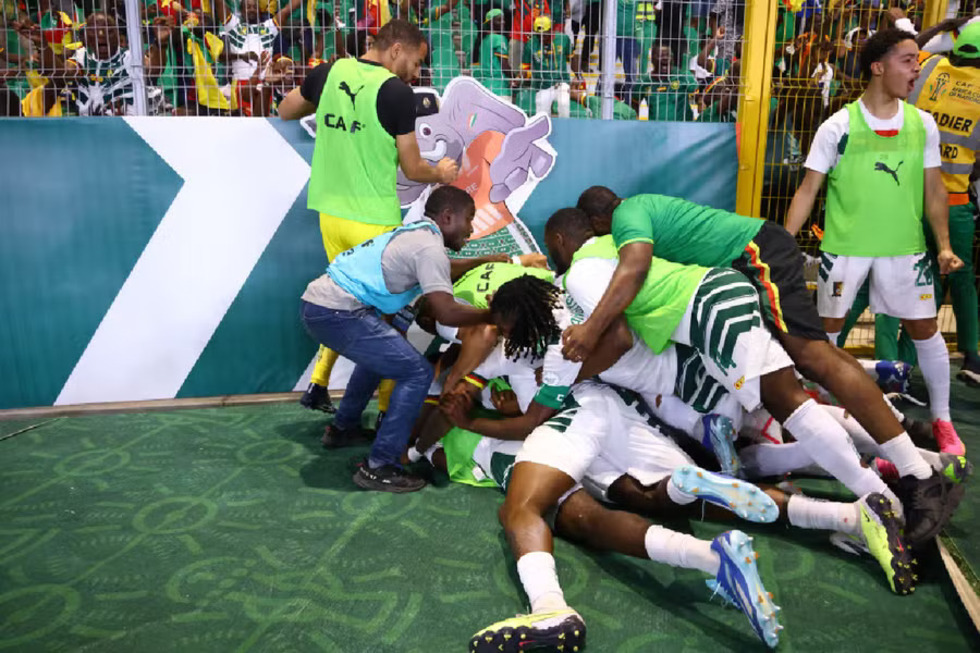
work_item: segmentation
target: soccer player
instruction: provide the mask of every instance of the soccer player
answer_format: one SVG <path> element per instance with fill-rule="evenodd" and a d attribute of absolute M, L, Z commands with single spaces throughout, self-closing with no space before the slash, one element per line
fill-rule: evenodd
<path fill-rule="evenodd" d="M 571 75 L 569 70 L 574 51 L 569 37 L 561 32 L 554 32 L 551 20 L 548 16 L 539 16 L 534 20 L 533 27 L 534 33 L 523 53 L 522 65 L 530 71 L 530 87 L 536 91 L 535 100 L 536 112 L 550 115 L 553 103 L 557 108 L 557 116 L 566 118 L 570 116 L 571 88 Z"/>
<path fill-rule="evenodd" d="M 601 380 L 639 393 L 649 405 L 655 405 L 661 396 L 676 393 L 692 403 L 701 391 L 707 394 L 698 405 L 704 412 L 687 433 L 714 454 L 725 474 L 738 475 L 738 462 L 733 443 L 741 410 L 736 401 L 711 379 L 693 382 L 703 369 L 694 350 L 686 351 L 682 361 L 672 346 L 656 354 L 623 324 L 607 333 L 607 340 L 581 366 L 570 364 L 562 358 L 557 342 L 551 344 L 541 360 L 534 360 L 551 371 L 536 402 L 535 418 L 524 417 L 514 423 L 520 425 L 516 432 L 525 434 L 544 421 L 557 406 L 551 404 L 550 396 L 565 393 L 576 379 L 600 375 Z M 554 277 L 550 271 L 530 269 L 506 264 L 491 263 L 475 268 L 453 286 L 457 299 L 478 307 L 489 306 L 489 296 L 511 281 L 528 275 L 550 282 Z M 463 378 L 485 360 L 496 345 L 498 333 L 494 332 L 481 346 L 464 340 L 463 351 L 453 368 L 454 379 Z M 508 291 L 517 296 L 526 291 L 529 296 L 544 296 L 553 292 L 543 284 L 524 279 Z M 585 318 L 577 304 L 556 308 L 554 318 L 557 324 L 573 324 Z M 439 333 L 448 340 L 454 340 L 454 334 L 444 330 Z M 452 389 L 455 384 L 452 380 L 446 385 Z M 496 425 L 506 429 L 507 425 Z"/>
<path fill-rule="evenodd" d="M 417 78 L 428 47 L 424 36 L 417 26 L 403 20 L 392 20 L 379 30 L 371 49 L 361 59 L 342 59 L 314 67 L 300 88 L 292 90 L 278 107 L 281 119 L 295 121 L 316 111 L 317 127 L 307 207 L 319 213 L 321 233 L 329 262 L 341 252 L 397 228 L 403 220 L 396 190 L 396 174 L 399 167 L 408 178 L 422 183 L 452 183 L 459 170 L 454 160 L 445 158 L 432 167 L 421 156 L 415 134 L 416 105 L 410 83 Z M 327 391 L 330 373 L 337 359 L 337 352 L 321 349 L 311 382 L 301 401 L 305 407 L 333 412 Z M 383 386 L 378 408 L 386 408 L 392 385 Z"/>
<path fill-rule="evenodd" d="M 585 325 L 596 319 L 611 295 L 623 303 L 629 324 L 656 352 L 672 341 L 691 346 L 699 351 L 708 374 L 719 382 L 750 412 L 764 404 L 774 417 L 792 431 L 816 460 L 859 497 L 874 491 L 893 499 L 892 491 L 870 470 L 862 468 L 845 431 L 810 398 L 797 381 L 790 359 L 762 323 L 759 298 L 755 288 L 733 270 L 678 265 L 649 255 L 650 244 L 635 242 L 620 249 L 618 263 L 614 235 L 594 239 L 593 221 L 579 209 L 564 209 L 553 215 L 546 227 L 545 242 L 559 271 L 571 268 L 566 277 L 566 287 L 575 288 L 574 277 L 581 275 L 583 290 L 570 290 L 570 294 L 595 307 Z M 931 469 L 905 434 L 911 454 L 925 469 L 924 480 L 912 475 L 903 477 L 900 488 L 911 541 L 916 543 L 933 537 L 952 514 L 944 499 L 953 482 Z M 630 245 L 647 248 L 643 276 L 637 281 L 627 278 L 628 296 L 617 285 L 624 267 L 624 254 Z M 875 388 L 882 408 L 893 422 L 898 423 L 877 387 L 855 363 L 845 369 L 858 371 L 857 378 Z M 719 235 L 701 247 L 704 254 L 717 256 L 732 244 Z M 881 450 L 902 471 L 902 451 L 886 445 Z M 679 233 L 676 238 L 656 241 L 667 246 L 682 247 Z M 681 206 L 689 212 L 701 208 L 686 202 Z M 698 231 L 688 242 L 699 242 Z M 568 333 L 572 327 L 563 334 L 568 350 Z"/>
<path fill-rule="evenodd" d="M 465 326 L 489 321 L 487 311 L 465 306 L 453 300 L 446 247 L 459 252 L 471 232 L 475 208 L 472 198 L 463 191 L 450 186 L 436 188 L 425 205 L 425 219 L 385 233 L 340 254 L 321 277 L 311 282 L 303 295 L 303 322 L 314 338 L 354 362 L 355 366 L 343 399 L 323 442 L 327 446 L 344 446 L 360 437 L 361 415 L 383 376 L 397 380 L 389 408 L 390 418 L 383 421 L 366 462 L 354 475 L 354 483 L 365 489 L 406 493 L 423 488 L 425 481 L 409 474 L 398 464 L 432 378 L 432 366 L 379 314 L 394 314 L 422 293 L 436 318 L 447 325 Z"/>
<path fill-rule="evenodd" d="M 590 216 L 596 235 L 612 233 L 620 258 L 613 278 L 591 317 L 583 324 L 564 331 L 564 353 L 575 361 L 595 346 L 596 332 L 626 309 L 635 298 L 654 257 L 686 264 L 732 267 L 746 275 L 758 289 L 764 319 L 802 374 L 829 390 L 886 450 L 903 476 L 901 490 L 906 517 L 923 529 L 922 534 L 937 531 L 949 516 L 945 496 L 950 486 L 923 460 L 877 386 L 850 355 L 830 343 L 803 279 L 802 254 L 792 236 L 777 224 L 705 207 L 681 199 L 658 195 L 641 195 L 623 200 L 606 187 L 595 186 L 582 193 L 577 206 Z M 798 409 L 804 413 L 818 410 L 816 404 L 805 404 Z M 789 415 L 774 415 L 781 420 Z"/>
<path fill-rule="evenodd" d="M 791 203 L 786 228 L 795 235 L 810 216 L 817 193 L 827 178 L 826 225 L 823 238 L 817 307 L 831 341 L 835 342 L 858 290 L 870 275 L 871 311 L 901 318 L 914 343 L 920 367 L 928 389 L 935 438 L 942 450 L 961 454 L 966 452 L 951 422 L 949 406 L 950 370 L 948 350 L 937 325 L 933 261 L 927 250 L 922 224 L 923 208 L 936 241 L 938 272 L 945 275 L 964 266 L 949 242 L 947 194 L 941 173 L 940 136 L 933 116 L 903 101 L 913 90 L 920 71 L 917 46 L 912 34 L 892 28 L 875 33 L 861 50 L 861 73 L 869 82 L 861 98 L 838 111 L 818 128 L 806 163 L 807 173 Z"/>
<path fill-rule="evenodd" d="M 700 570 L 716 578 L 708 585 L 728 598 L 745 613 L 758 636 L 771 647 L 778 642 L 777 608 L 760 580 L 751 538 L 739 531 L 728 531 L 709 542 L 662 528 L 630 513 L 605 510 L 576 487 L 612 430 L 626 426 L 616 421 L 624 404 L 609 387 L 588 380 L 573 387 L 559 412 L 532 432 L 519 448 L 513 445 L 501 451 L 474 450 L 507 493 L 499 515 L 515 559 L 519 577 L 530 602 L 531 614 L 498 622 L 476 633 L 471 641 L 471 651 L 521 651 L 533 646 L 566 644 L 567 651 L 584 645 L 586 626 L 577 612 L 566 604 L 554 565 L 552 531 L 544 516 L 559 506 L 566 517 L 555 525 L 557 531 L 599 549 L 616 550 L 629 555 Z M 729 491 L 734 491 L 747 504 L 753 496 L 764 497 L 760 490 L 710 474 L 726 487 L 724 502 L 730 502 Z M 676 497 L 688 504 L 699 497 L 681 482 L 671 482 Z M 698 487 L 698 492 L 715 493 L 706 489 L 710 482 Z"/>

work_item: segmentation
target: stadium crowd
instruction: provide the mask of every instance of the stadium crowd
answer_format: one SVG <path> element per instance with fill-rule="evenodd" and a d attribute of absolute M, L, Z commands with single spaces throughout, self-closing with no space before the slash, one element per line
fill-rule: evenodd
<path fill-rule="evenodd" d="M 560 116 L 598 117 L 602 94 L 598 71 L 602 70 L 602 0 L 288 0 L 140 0 L 137 22 L 143 48 L 142 57 L 135 57 L 128 46 L 127 14 L 122 0 L 3 0 L 0 27 L 0 110 L 7 116 L 126 115 L 135 112 L 133 75 L 141 68 L 150 115 L 275 115 L 280 98 L 319 63 L 363 53 L 380 27 L 394 16 L 417 23 L 431 45 L 418 85 L 442 89 L 455 76 L 470 74 L 529 113 L 544 111 Z M 744 0 L 616 0 L 616 74 L 614 116 L 618 119 L 733 121 L 738 97 L 741 41 L 746 16 Z M 882 3 L 871 0 L 811 0 L 780 0 L 776 72 L 779 77 L 805 80 L 809 92 L 821 94 L 827 104 L 831 97 L 847 97 L 860 44 L 878 25 L 891 25 L 906 14 L 913 25 L 921 22 L 921 1 Z M 780 108 L 785 113 L 797 115 L 793 101 Z"/>

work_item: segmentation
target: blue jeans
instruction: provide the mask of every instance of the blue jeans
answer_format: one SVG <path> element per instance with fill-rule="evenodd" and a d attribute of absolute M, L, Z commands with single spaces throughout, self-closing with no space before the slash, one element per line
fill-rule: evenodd
<path fill-rule="evenodd" d="M 362 413 L 383 377 L 396 381 L 386 416 L 373 444 L 368 460 L 369 466 L 397 465 L 406 446 L 414 423 L 420 412 L 433 377 L 433 368 L 410 343 L 371 309 L 367 308 L 351 311 L 329 309 L 303 301 L 301 314 L 305 327 L 315 340 L 356 364 L 333 422 L 340 428 L 360 427 Z"/>

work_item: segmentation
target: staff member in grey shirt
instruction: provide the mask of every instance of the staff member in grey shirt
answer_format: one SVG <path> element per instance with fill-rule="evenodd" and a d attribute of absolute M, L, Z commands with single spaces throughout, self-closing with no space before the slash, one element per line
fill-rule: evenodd
<path fill-rule="evenodd" d="M 407 473 L 399 464 L 414 422 L 421 409 L 434 372 L 422 355 L 382 318 L 382 314 L 393 314 L 423 294 L 438 321 L 449 326 L 466 326 L 489 321 L 488 312 L 455 302 L 446 247 L 459 252 L 472 232 L 475 204 L 467 193 L 455 187 L 445 186 L 435 189 L 426 202 L 423 219 L 378 236 L 336 256 L 324 275 L 311 282 L 303 295 L 302 317 L 306 328 L 317 341 L 356 363 L 333 423 L 323 440 L 326 447 L 345 446 L 360 435 L 361 414 L 383 377 L 397 381 L 386 416 L 378 432 L 366 464 L 360 467 L 352 479 L 359 487 L 399 493 L 420 490 L 426 481 Z"/>

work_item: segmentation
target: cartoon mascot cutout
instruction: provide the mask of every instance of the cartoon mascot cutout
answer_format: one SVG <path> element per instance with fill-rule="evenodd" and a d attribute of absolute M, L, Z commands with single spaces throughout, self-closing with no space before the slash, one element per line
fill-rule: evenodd
<path fill-rule="evenodd" d="M 456 77 L 448 84 L 441 102 L 433 89 L 417 89 L 419 113 L 416 123 L 416 134 L 423 157 L 433 165 L 446 156 L 459 163 L 460 173 L 453 185 L 464 190 L 473 197 L 476 207 L 473 236 L 459 256 L 472 257 L 495 253 L 515 255 L 540 251 L 539 247 L 518 214 L 538 183 L 550 173 L 556 160 L 556 152 L 547 140 L 551 130 L 550 118 L 545 114 L 529 118 L 521 109 L 495 95 L 472 77 Z M 420 218 L 426 200 L 434 186 L 408 180 L 399 169 L 397 184 L 398 194 L 403 208 L 408 210 L 405 221 L 410 222 Z"/>

